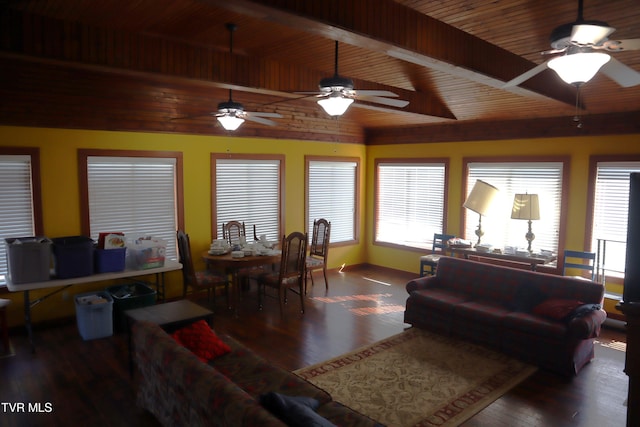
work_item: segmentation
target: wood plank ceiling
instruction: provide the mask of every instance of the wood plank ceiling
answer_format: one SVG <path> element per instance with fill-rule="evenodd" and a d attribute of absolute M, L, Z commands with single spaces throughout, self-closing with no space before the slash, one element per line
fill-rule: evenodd
<path fill-rule="evenodd" d="M 274 128 L 246 121 L 233 135 L 373 144 L 634 133 L 640 133 L 640 85 L 624 88 L 600 74 L 581 88 L 581 128 L 574 122 L 576 91 L 548 69 L 516 88 L 502 89 L 504 83 L 549 58 L 539 54 L 549 48 L 549 36 L 555 27 L 576 20 L 578 1 L 547 2 L 519 0 L 500 1 L 356 0 L 307 1 L 303 0 L 109 0 L 0 0 L 0 124 L 11 125 L 225 135 L 211 114 L 233 89 L 233 100 L 242 103 L 247 111 L 277 112 L 283 116 Z M 339 40 L 339 74 L 353 79 L 356 89 L 390 90 L 411 103 L 405 108 L 394 108 L 357 100 L 340 119 L 331 119 L 312 98 L 293 93 L 316 90 L 320 79 L 334 74 L 334 40 Z M 605 21 L 618 30 L 611 37 L 622 39 L 640 38 L 640 3 L 636 0 L 585 0 L 584 18 Z M 639 72 L 640 50 L 615 53 L 615 58 Z M 226 22 L 237 24 L 231 56 Z"/>

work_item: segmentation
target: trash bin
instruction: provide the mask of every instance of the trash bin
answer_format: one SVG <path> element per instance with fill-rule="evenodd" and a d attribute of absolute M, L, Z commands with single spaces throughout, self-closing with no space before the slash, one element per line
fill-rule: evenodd
<path fill-rule="evenodd" d="M 45 237 L 36 237 L 5 238 L 8 278 L 11 283 L 16 284 L 45 281 L 50 279 L 51 259 L 51 240 Z"/>
<path fill-rule="evenodd" d="M 114 303 L 114 312 L 113 323 L 115 331 L 124 332 L 127 328 L 127 321 L 125 311 L 128 310 L 153 305 L 156 303 L 156 291 L 150 287 L 142 283 L 137 282 L 131 284 L 112 286 L 106 289 L 113 299 Z"/>
<path fill-rule="evenodd" d="M 80 294 L 75 296 L 77 324 L 81 337 L 85 340 L 89 340 L 106 337 L 113 335 L 113 300 L 108 292 L 100 291 Z"/>

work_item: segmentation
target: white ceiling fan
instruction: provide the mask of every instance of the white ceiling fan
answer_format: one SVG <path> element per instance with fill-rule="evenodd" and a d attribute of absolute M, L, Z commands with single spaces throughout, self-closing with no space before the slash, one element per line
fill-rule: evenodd
<path fill-rule="evenodd" d="M 343 77 L 338 74 L 338 41 L 335 41 L 335 50 L 334 73 L 332 77 L 324 78 L 319 82 L 319 91 L 303 92 L 295 92 L 299 94 L 313 95 L 319 98 L 318 102 L 327 113 L 332 116 L 339 116 L 345 113 L 348 107 L 356 100 L 360 100 L 399 108 L 403 108 L 410 103 L 406 100 L 392 99 L 399 96 L 392 92 L 384 90 L 356 90 L 351 79 Z"/>
<path fill-rule="evenodd" d="M 232 89 L 229 89 L 229 100 L 218 104 L 218 112 L 212 113 L 226 130 L 234 131 L 246 120 L 274 127 L 277 123 L 267 118 L 281 118 L 282 114 L 265 112 L 251 112 L 245 111 L 243 105 L 232 100 Z M 233 61 L 233 33 L 237 27 L 234 23 L 227 23 L 225 27 L 229 30 L 230 36 L 230 45 L 229 49 L 230 53 L 231 61 Z"/>
<path fill-rule="evenodd" d="M 564 53 L 564 55 L 550 59 L 506 83 L 505 88 L 516 86 L 529 79 L 548 68 L 553 69 L 565 82 L 578 86 L 587 82 L 601 69 L 603 74 L 624 87 L 630 87 L 640 84 L 640 73 L 612 57 L 610 54 L 627 50 L 640 50 L 640 38 L 621 40 L 611 40 L 607 38 L 616 30 L 603 21 L 583 20 L 583 0 L 578 0 L 578 16 L 575 22 L 564 24 L 554 29 L 550 37 L 552 50 L 541 52 L 543 54 L 553 54 Z"/>

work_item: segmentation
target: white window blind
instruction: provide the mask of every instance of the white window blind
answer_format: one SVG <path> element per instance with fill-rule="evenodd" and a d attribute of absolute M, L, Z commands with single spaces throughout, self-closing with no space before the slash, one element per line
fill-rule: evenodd
<path fill-rule="evenodd" d="M 308 162 L 308 192 L 307 205 L 308 219 L 307 230 L 312 233 L 314 219 L 324 218 L 331 222 L 331 234 L 330 239 L 331 243 L 354 241 L 356 234 L 355 226 L 356 204 L 356 189 L 358 165 L 355 161 L 317 161 L 313 160 Z"/>
<path fill-rule="evenodd" d="M 376 207 L 377 215 L 375 241 L 428 249 L 432 248 L 433 234 L 443 232 L 444 216 L 445 175 L 446 171 L 445 163 L 388 163 L 380 162 L 377 168 L 377 197 Z"/>
<path fill-rule="evenodd" d="M 245 223 L 247 235 L 252 238 L 254 224 L 259 238 L 263 234 L 271 241 L 281 241 L 282 233 L 279 228 L 280 208 L 280 159 L 216 159 L 216 184 L 215 193 L 218 230 L 220 237 L 222 224 L 231 221 L 239 221 Z"/>
<path fill-rule="evenodd" d="M 87 160 L 89 207 L 91 237 L 97 241 L 100 232 L 124 232 L 126 236 L 144 235 L 158 237 L 167 241 L 166 257 L 170 259 L 177 259 L 176 241 L 177 219 L 176 180 L 176 158 L 88 156 Z"/>
<path fill-rule="evenodd" d="M 592 228 L 592 234 L 591 251 L 597 251 L 599 239 L 601 246 L 606 242 L 605 274 L 623 278 L 625 268 L 629 199 L 629 181 L 631 172 L 640 172 L 640 162 L 597 162 L 597 174 L 595 186 L 594 213 Z"/>
<path fill-rule="evenodd" d="M 6 249 L 5 238 L 24 237 L 34 236 L 35 231 L 34 222 L 31 163 L 31 157 L 27 155 L 0 155 L 0 212 L 0 284 L 5 284 L 5 276 L 7 272 Z"/>
<path fill-rule="evenodd" d="M 538 252 L 542 249 L 551 250 L 557 253 L 561 213 L 563 162 L 501 162 L 497 163 L 468 163 L 467 196 L 478 178 L 498 188 L 499 194 L 492 206 L 490 214 L 482 217 L 482 228 L 485 234 L 482 238 L 482 243 L 491 244 L 495 248 L 503 249 L 508 245 L 526 250 L 528 243 L 525 238 L 528 228 L 528 221 L 511 219 L 512 206 L 515 194 L 523 193 L 538 194 L 540 206 L 540 220 L 532 220 L 532 231 L 536 235 L 531 247 L 534 252 Z M 477 213 L 464 208 L 465 222 L 465 239 L 476 241 L 475 231 L 478 225 L 479 217 Z"/>

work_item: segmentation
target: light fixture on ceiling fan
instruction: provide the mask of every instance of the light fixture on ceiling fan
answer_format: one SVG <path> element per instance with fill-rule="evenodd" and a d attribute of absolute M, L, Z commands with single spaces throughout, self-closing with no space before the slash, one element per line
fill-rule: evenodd
<path fill-rule="evenodd" d="M 602 70 L 605 75 L 624 87 L 630 87 L 640 84 L 640 73 L 617 60 L 609 54 L 628 50 L 640 50 L 640 39 L 611 40 L 607 38 L 616 30 L 605 22 L 593 20 L 583 20 L 583 0 L 578 0 L 578 15 L 575 22 L 564 24 L 554 29 L 550 35 L 552 49 L 541 53 L 548 54 L 564 53 L 564 55 L 544 62 L 504 84 L 505 88 L 516 86 L 543 71 L 548 67 L 554 70 L 562 80 L 572 85 L 579 87 L 592 79 L 598 71 Z"/>
<path fill-rule="evenodd" d="M 331 116 L 340 116 L 345 113 L 351 104 L 357 99 L 364 101 L 400 108 L 405 107 L 409 102 L 404 100 L 384 98 L 387 97 L 393 97 L 397 99 L 398 95 L 392 92 L 384 90 L 355 90 L 353 80 L 343 77 L 338 74 L 338 41 L 335 41 L 335 47 L 334 74 L 332 77 L 324 78 L 319 82 L 319 91 L 307 92 L 295 92 L 299 94 L 312 95 L 320 98 L 317 102 L 322 107 L 325 112 Z"/>
<path fill-rule="evenodd" d="M 280 118 L 283 116 L 277 113 L 255 112 L 246 112 L 241 104 L 233 101 L 232 96 L 232 89 L 229 89 L 229 101 L 218 103 L 218 112 L 214 114 L 223 128 L 228 131 L 235 131 L 244 123 L 245 119 L 251 121 L 271 126 L 277 124 L 265 117 L 276 118 Z M 233 64 L 233 33 L 237 27 L 234 23 L 227 23 L 226 26 L 230 34 L 229 50 L 231 63 Z M 233 66 L 230 74 L 233 76 Z"/>

